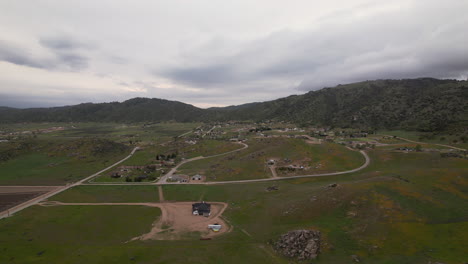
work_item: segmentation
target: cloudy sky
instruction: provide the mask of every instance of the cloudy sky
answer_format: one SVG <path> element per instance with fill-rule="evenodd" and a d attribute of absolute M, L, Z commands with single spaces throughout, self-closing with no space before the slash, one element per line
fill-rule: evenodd
<path fill-rule="evenodd" d="M 0 0 L 0 105 L 16 107 L 56 106 L 90 102 L 122 101 L 134 97 L 153 97 L 186 102 L 200 107 L 221 106 L 269 100 L 335 85 L 370 79 L 428 77 L 466 79 L 468 74 L 468 0 L 372 0 L 285 1 L 267 0 L 148 0 L 108 1 L 82 0 L 56 1 L 34 0 Z"/>

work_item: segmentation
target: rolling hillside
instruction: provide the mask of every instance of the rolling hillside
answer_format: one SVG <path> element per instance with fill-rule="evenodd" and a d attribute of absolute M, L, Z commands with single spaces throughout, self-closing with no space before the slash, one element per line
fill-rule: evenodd
<path fill-rule="evenodd" d="M 173 120 L 178 122 L 201 121 L 208 122 L 212 121 L 245 120 L 259 121 L 264 120 L 282 120 L 305 124 L 338 127 L 415 130 L 422 131 L 438 131 L 452 129 L 465 129 L 468 125 L 468 81 L 440 80 L 429 78 L 416 79 L 368 81 L 338 86 L 309 92 L 302 95 L 295 95 L 271 101 L 219 108 L 201 109 L 184 103 L 159 99 L 136 98 L 120 103 L 116 102 L 95 104 L 89 103 L 72 106 L 28 109 L 0 108 L 0 123 L 27 122 L 60 122 L 81 121 L 122 122 L 161 121 Z"/>
<path fill-rule="evenodd" d="M 448 128 L 459 127 L 466 127 L 468 123 L 468 81 L 442 80 L 425 78 L 423 79 L 397 80 L 385 80 L 369 81 L 337 86 L 333 88 L 326 88 L 316 91 L 312 91 L 302 95 L 291 96 L 267 102 L 240 107 L 233 109 L 217 109 L 217 118 L 232 119 L 244 119 L 261 120 L 266 119 L 289 120 L 298 123 L 313 124 L 338 127 L 363 127 L 428 131 L 444 130 Z"/>
<path fill-rule="evenodd" d="M 117 102 L 92 104 L 94 103 L 87 103 L 71 106 L 47 108 L 36 108 L 22 109 L 6 108 L 0 109 L 0 122 L 4 123 L 25 122 L 71 122 L 88 121 L 111 122 L 131 122 L 154 121 L 168 121 L 173 120 L 179 122 L 188 122 L 203 115 L 203 110 L 188 104 L 179 102 L 160 99 L 134 98 L 121 103 Z"/>

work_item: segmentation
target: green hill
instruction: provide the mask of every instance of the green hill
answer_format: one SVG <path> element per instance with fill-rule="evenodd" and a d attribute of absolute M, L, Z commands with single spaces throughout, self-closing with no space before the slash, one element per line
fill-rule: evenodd
<path fill-rule="evenodd" d="M 326 88 L 316 91 L 312 91 L 302 95 L 291 96 L 272 101 L 250 105 L 231 110 L 216 109 L 217 118 L 228 119 L 240 119 L 263 120 L 268 119 L 293 121 L 297 123 L 338 127 L 351 127 L 360 128 L 364 127 L 392 129 L 399 129 L 429 131 L 443 130 L 455 127 L 459 128 L 467 126 L 468 122 L 467 100 L 468 96 L 468 81 L 440 80 L 428 78 L 421 79 L 393 80 L 385 80 L 369 81 L 344 85 L 339 85 L 333 88 Z"/>
<path fill-rule="evenodd" d="M 160 99 L 134 98 L 121 103 L 117 102 L 105 103 L 87 103 L 71 106 L 47 108 L 36 108 L 22 109 L 6 108 L 0 109 L 0 122 L 4 123 L 27 122 L 73 122 L 88 121 L 92 122 L 96 121 L 101 122 L 131 122 L 154 121 L 167 121 L 172 120 L 180 122 L 188 122 L 199 117 L 203 114 L 203 110 L 188 104 L 179 102 Z"/>
<path fill-rule="evenodd" d="M 389 129 L 399 129 L 425 131 L 436 131 L 458 129 L 465 129 L 468 125 L 468 113 L 467 109 L 468 87 L 468 81 L 446 80 L 441 80 L 430 78 L 368 81 L 338 86 L 309 92 L 302 95 L 295 95 L 271 101 L 219 108 L 201 109 L 185 103 L 158 99 L 136 98 L 120 103 L 116 102 L 95 104 L 89 103 L 72 106 L 28 109 L 0 108 L 0 123 L 27 122 L 59 122 L 80 121 L 121 122 L 166 121 L 172 120 L 180 122 L 205 121 L 250 120 L 254 121 L 267 120 L 283 120 L 303 124 L 338 127 Z"/>

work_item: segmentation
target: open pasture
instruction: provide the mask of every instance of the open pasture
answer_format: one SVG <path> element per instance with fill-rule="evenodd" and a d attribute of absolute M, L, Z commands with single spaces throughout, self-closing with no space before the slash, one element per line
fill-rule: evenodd
<path fill-rule="evenodd" d="M 276 253 L 271 246 L 281 234 L 294 229 L 316 229 L 322 232 L 321 253 L 314 263 L 350 263 L 354 254 L 363 263 L 437 263 L 456 264 L 466 262 L 466 253 L 468 222 L 468 162 L 465 158 L 442 157 L 439 152 L 395 151 L 396 145 L 378 147 L 366 150 L 372 161 L 367 168 L 351 174 L 255 183 L 238 183 L 217 185 L 179 184 L 160 186 L 164 193 L 159 193 L 157 185 L 84 185 L 72 188 L 48 199 L 68 203 L 84 203 L 129 202 L 136 203 L 157 202 L 162 195 L 166 202 L 210 201 L 226 203 L 227 207 L 222 216 L 223 221 L 233 227 L 232 231 L 208 241 L 199 241 L 199 234 L 186 233 L 181 240 L 143 241 L 128 241 L 133 238 L 149 232 L 161 213 L 157 208 L 138 206 L 33 206 L 18 213 L 12 217 L 0 220 L 0 241 L 3 245 L 0 263 L 56 263 L 65 260 L 69 263 L 242 263 L 247 259 L 251 263 L 298 263 Z M 281 137 L 256 139 L 250 137 L 247 141 L 249 148 L 223 156 L 190 162 L 179 168 L 182 173 L 205 173 L 211 181 L 263 178 L 272 177 L 266 163 L 270 159 L 311 166 L 320 161 L 323 171 L 339 171 L 359 167 L 364 162 L 361 155 L 338 144 L 326 143 L 319 145 L 306 144 L 305 140 Z M 143 162 L 152 155 L 141 153 L 132 162 Z M 176 254 L 177 250 L 183 250 L 183 254 Z M 169 225 L 160 227 L 169 229 Z"/>

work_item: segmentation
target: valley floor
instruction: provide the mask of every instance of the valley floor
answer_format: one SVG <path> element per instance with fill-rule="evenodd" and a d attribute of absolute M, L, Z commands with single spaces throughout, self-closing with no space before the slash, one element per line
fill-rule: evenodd
<path fill-rule="evenodd" d="M 112 181 L 109 173 L 122 164 L 58 186 L 32 186 L 13 187 L 14 177 L 4 178 L 11 186 L 0 187 L 0 202 L 9 208 L 27 199 L 35 199 L 26 209 L 8 212 L 0 221 L 1 263 L 246 263 L 310 263 L 287 258 L 275 251 L 274 244 L 283 233 L 298 229 L 319 230 L 322 234 L 320 255 L 312 263 L 351 263 L 358 259 L 363 263 L 465 263 L 468 259 L 466 252 L 468 223 L 468 161 L 452 146 L 411 142 L 392 136 L 378 135 L 350 140 L 321 141 L 298 131 L 286 137 L 282 131 L 268 132 L 267 137 L 248 133 L 244 125 L 224 127 L 208 126 L 204 128 L 197 124 L 191 132 L 183 131 L 187 126 L 174 125 L 174 131 L 180 138 L 169 136 L 157 141 L 148 130 L 138 145 L 139 150 L 122 161 L 132 172 L 128 178 L 146 174 L 156 178 L 139 182 Z M 91 157 L 92 146 L 87 142 L 63 141 L 58 149 L 41 142 L 44 153 L 54 154 L 54 160 L 68 159 L 76 166 L 85 160 L 94 166 L 101 162 L 103 169 L 128 155 L 129 148 L 124 148 L 128 153 L 111 153 Z M 22 160 L 23 154 L 14 152 L 19 157 L 10 160 L 24 165 L 26 171 L 43 174 L 49 161 L 36 161 L 30 166 Z M 191 205 L 197 201 L 206 201 L 213 206 L 211 217 L 192 216 Z M 191 177 L 199 172 L 203 177 L 198 183 L 168 180 L 171 175 L 187 175 Z M 77 149 L 88 158 L 72 159 L 61 153 L 68 148 Z M 208 230 L 208 224 L 222 224 L 219 234 Z M 34 182 L 41 177 L 20 178 L 18 183 Z M 243 138 L 244 146 L 229 141 L 233 137 Z M 158 177 L 147 165 L 164 171 Z M 51 174 L 47 179 L 51 182 L 61 179 Z M 121 130 L 114 140 L 120 140 L 125 133 Z M 106 142 L 98 141 L 104 151 Z M 192 157 L 204 157 L 188 162 Z M 226 137 L 221 140 L 208 137 Z"/>

